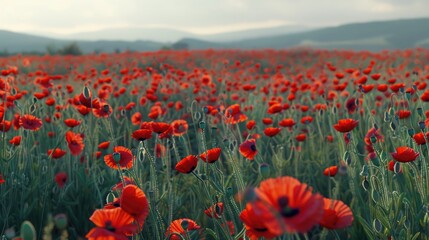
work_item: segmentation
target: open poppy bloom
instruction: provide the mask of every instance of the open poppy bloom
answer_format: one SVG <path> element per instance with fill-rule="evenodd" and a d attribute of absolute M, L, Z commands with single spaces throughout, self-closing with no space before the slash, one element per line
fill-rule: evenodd
<path fill-rule="evenodd" d="M 239 104 L 235 104 L 230 106 L 225 110 L 225 123 L 230 124 L 234 124 L 246 121 L 248 119 L 246 115 L 241 112 Z"/>
<path fill-rule="evenodd" d="M 289 128 L 293 127 L 296 123 L 292 118 L 288 118 L 284 119 L 279 122 L 279 126 L 284 127 L 289 127 Z"/>
<path fill-rule="evenodd" d="M 27 114 L 20 117 L 19 122 L 20 126 L 24 128 L 25 129 L 35 131 L 39 130 L 42 126 L 42 120 L 32 115 L 28 114 Z"/>
<path fill-rule="evenodd" d="M 281 128 L 271 127 L 269 127 L 264 130 L 264 134 L 269 137 L 273 137 L 278 134 L 281 130 Z"/>
<path fill-rule="evenodd" d="M 21 136 L 14 136 L 10 141 L 9 139 L 9 143 L 12 145 L 16 146 L 20 145 L 22 137 L 21 139 Z"/>
<path fill-rule="evenodd" d="M 269 230 L 266 226 L 266 224 L 263 219 L 261 219 L 257 213 L 257 209 L 253 208 L 251 203 L 247 203 L 245 209 L 241 212 L 239 216 L 242 222 L 243 222 L 246 229 L 246 236 L 247 236 L 252 240 L 257 240 L 261 238 L 262 237 L 268 239 L 270 239 L 275 237 L 278 235 L 269 231 Z"/>
<path fill-rule="evenodd" d="M 419 155 L 419 153 L 414 151 L 413 149 L 405 146 L 401 146 L 396 148 L 396 152 L 391 153 L 392 156 L 396 161 L 401 162 L 410 162 L 415 160 Z"/>
<path fill-rule="evenodd" d="M 75 133 L 71 131 L 67 131 L 66 134 L 66 139 L 70 151 L 73 156 L 79 155 L 83 150 L 84 146 L 82 135 L 80 134 Z"/>
<path fill-rule="evenodd" d="M 254 190 L 258 199 L 251 203 L 257 212 L 256 215 L 264 222 L 267 229 L 275 235 L 280 235 L 286 233 L 293 233 L 297 232 L 301 233 L 305 233 L 311 230 L 314 226 L 318 224 L 323 215 L 323 197 L 319 194 L 313 194 L 311 188 L 292 177 L 287 176 L 268 179 L 261 182 L 260 186 Z"/>
<path fill-rule="evenodd" d="M 95 210 L 90 219 L 97 227 L 93 228 L 85 237 L 89 240 L 116 239 L 117 240 L 128 240 L 127 233 L 136 232 L 137 226 L 131 223 L 134 221 L 133 217 L 120 208 L 114 208 L 112 209 L 99 209 Z"/>
<path fill-rule="evenodd" d="M 152 131 L 158 134 L 160 134 L 166 131 L 170 126 L 170 124 L 163 122 L 151 122 L 151 127 Z"/>
<path fill-rule="evenodd" d="M 104 142 L 103 142 L 98 145 L 98 149 L 108 149 L 110 145 L 110 141 L 106 141 Z"/>
<path fill-rule="evenodd" d="M 221 152 L 221 148 L 212 148 L 201 154 L 200 155 L 199 157 L 205 162 L 209 163 L 213 163 L 217 161 L 219 159 Z"/>
<path fill-rule="evenodd" d="M 187 174 L 191 173 L 197 166 L 198 162 L 198 158 L 197 157 L 193 155 L 189 155 L 178 162 L 175 167 L 176 170 L 182 173 Z"/>
<path fill-rule="evenodd" d="M 320 225 L 328 229 L 339 229 L 349 227 L 353 223 L 354 219 L 351 209 L 345 204 L 339 200 L 335 200 L 327 198 L 324 198 L 324 211 L 323 216 L 320 222 Z"/>
<path fill-rule="evenodd" d="M 132 137 L 137 140 L 140 141 L 144 141 L 151 138 L 152 136 L 152 130 L 146 129 L 137 129 L 132 133 Z"/>
<path fill-rule="evenodd" d="M 56 149 L 49 149 L 47 153 L 49 157 L 50 156 L 54 159 L 58 159 L 62 157 L 66 154 L 66 151 L 63 150 L 59 148 L 54 148 Z"/>
<path fill-rule="evenodd" d="M 120 207 L 126 212 L 132 216 L 138 224 L 142 227 L 146 219 L 149 214 L 149 204 L 144 192 L 139 188 L 135 185 L 130 184 L 125 186 L 122 190 L 122 193 L 120 199 Z"/>
<path fill-rule="evenodd" d="M 121 146 L 117 146 L 113 148 L 114 153 L 106 155 L 105 154 L 104 159 L 106 165 L 113 169 L 118 169 L 118 164 L 121 169 L 130 169 L 133 165 L 133 156 L 131 150 L 125 147 Z"/>
<path fill-rule="evenodd" d="M 429 132 L 428 131 L 425 135 L 423 132 L 420 132 L 415 134 L 414 133 L 413 138 L 416 143 L 416 144 L 421 145 L 422 145 L 426 144 L 426 140 L 429 136 Z"/>
<path fill-rule="evenodd" d="M 326 168 L 323 173 L 326 176 L 334 177 L 337 174 L 338 170 L 338 166 L 333 166 Z"/>
<path fill-rule="evenodd" d="M 208 217 L 213 218 L 211 217 L 217 218 L 219 219 L 223 213 L 224 208 L 224 204 L 222 202 L 218 202 L 207 209 L 204 212 Z"/>
<path fill-rule="evenodd" d="M 60 188 L 63 188 L 67 181 L 68 177 L 66 172 L 58 172 L 55 176 L 55 181 Z"/>
<path fill-rule="evenodd" d="M 81 122 L 75 119 L 71 118 L 67 119 L 65 119 L 64 122 L 68 127 L 72 128 L 77 126 L 81 124 Z"/>
<path fill-rule="evenodd" d="M 180 120 L 176 120 L 171 123 L 172 128 L 174 137 L 175 136 L 180 136 L 185 135 L 188 129 L 188 123 L 184 120 L 178 119 Z M 168 127 L 167 130 L 165 131 L 168 131 Z"/>
<path fill-rule="evenodd" d="M 240 154 L 244 157 L 252 161 L 258 152 L 256 148 L 256 140 L 254 139 L 250 139 L 248 140 L 247 140 L 241 144 L 240 143 L 239 150 Z"/>
<path fill-rule="evenodd" d="M 10 129 L 12 125 L 10 121 L 4 120 L 0 122 L 0 131 L 3 132 L 8 132 Z"/>
<path fill-rule="evenodd" d="M 184 218 L 180 219 L 179 219 L 172 221 L 165 234 L 166 238 L 170 240 L 179 240 L 183 238 L 185 236 L 189 236 L 191 233 L 191 231 L 199 230 L 200 226 L 194 221 L 190 219 Z"/>
<path fill-rule="evenodd" d="M 343 133 L 348 132 L 352 130 L 357 126 L 359 121 L 349 118 L 347 119 L 340 119 L 338 123 L 333 126 L 336 130 Z"/>

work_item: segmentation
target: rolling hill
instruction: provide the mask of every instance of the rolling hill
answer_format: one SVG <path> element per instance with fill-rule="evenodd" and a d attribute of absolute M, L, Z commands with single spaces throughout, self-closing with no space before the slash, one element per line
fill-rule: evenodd
<path fill-rule="evenodd" d="M 175 43 L 181 43 L 181 46 L 186 46 L 190 49 L 257 49 L 270 48 L 279 49 L 299 47 L 308 47 L 328 49 L 342 49 L 379 51 L 385 49 L 400 49 L 420 47 L 429 48 L 429 18 L 420 18 L 418 19 L 409 19 L 348 24 L 334 27 L 329 27 L 301 32 L 290 33 L 290 30 L 281 27 L 268 29 L 250 30 L 202 36 L 190 35 Z M 46 52 L 48 46 L 58 49 L 72 42 L 76 42 L 82 51 L 86 53 L 97 51 L 109 52 L 129 50 L 136 51 L 154 51 L 173 44 L 170 43 L 144 40 L 130 41 L 106 40 L 95 41 L 83 40 L 66 40 L 0 30 L 0 52 L 5 51 L 12 53 Z M 262 33 L 267 37 L 252 37 Z M 184 32 L 176 31 L 180 35 Z M 280 33 L 289 31 L 289 33 L 283 34 Z M 227 41 L 224 39 L 236 39 Z M 242 38 L 248 39 L 237 40 Z"/>

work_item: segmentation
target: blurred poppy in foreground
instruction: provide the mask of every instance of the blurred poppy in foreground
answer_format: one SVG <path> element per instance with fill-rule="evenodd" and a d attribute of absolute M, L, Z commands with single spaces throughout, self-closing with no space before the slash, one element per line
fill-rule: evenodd
<path fill-rule="evenodd" d="M 351 209 L 345 204 L 342 201 L 324 198 L 324 211 L 323 216 L 320 222 L 320 225 L 328 229 L 339 229 L 349 227 L 353 223 L 354 219 Z"/>
<path fill-rule="evenodd" d="M 120 208 L 115 208 L 113 209 L 99 209 L 95 210 L 90 219 L 96 226 L 95 228 L 91 229 L 89 233 L 85 236 L 90 240 L 108 239 L 123 240 L 128 240 L 125 234 L 136 231 L 137 227 L 136 225 L 132 224 L 133 220 L 133 217 Z"/>

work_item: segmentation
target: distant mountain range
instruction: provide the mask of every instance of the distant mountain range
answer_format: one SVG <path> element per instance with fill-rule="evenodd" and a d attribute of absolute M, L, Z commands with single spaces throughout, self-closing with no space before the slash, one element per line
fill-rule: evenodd
<path fill-rule="evenodd" d="M 311 30 L 307 28 L 296 26 L 287 26 L 240 31 L 208 35 L 197 35 L 169 29 L 143 29 L 139 28 L 129 29 L 114 29 L 83 33 L 65 36 L 69 39 L 52 38 L 0 30 L 0 52 L 5 51 L 12 53 L 46 52 L 47 48 L 60 48 L 75 41 L 82 51 L 86 53 L 97 51 L 109 52 L 129 50 L 134 51 L 152 51 L 170 47 L 196 49 L 229 49 L 233 48 L 244 49 L 256 49 L 271 48 L 278 49 L 300 47 L 308 47 L 330 49 L 368 50 L 375 51 L 386 49 L 401 49 L 419 47 L 429 48 L 429 18 L 420 18 L 418 19 L 410 19 L 348 24 L 334 27 L 329 27 Z M 150 41 L 157 35 L 163 35 L 182 40 L 175 42 L 163 41 Z M 136 39 L 136 41 L 128 41 L 114 40 L 119 38 Z M 103 39 L 94 41 L 96 37 Z"/>

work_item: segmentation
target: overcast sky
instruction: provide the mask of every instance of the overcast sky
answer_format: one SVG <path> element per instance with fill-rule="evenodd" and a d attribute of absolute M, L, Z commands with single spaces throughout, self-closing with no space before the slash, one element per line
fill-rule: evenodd
<path fill-rule="evenodd" d="M 346 23 L 405 18 L 429 17 L 429 0 L 269 0 L 153 0 L 149 1 L 145 0 L 0 0 L 0 29 L 13 31 L 34 33 L 49 32 L 57 34 L 67 34 L 97 30 L 115 27 L 165 27 L 193 32 L 199 34 L 206 34 L 262 27 L 269 27 L 290 24 L 304 25 L 309 27 L 332 26 Z"/>

